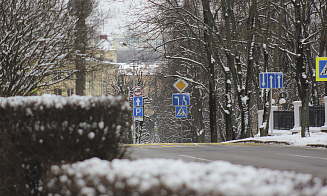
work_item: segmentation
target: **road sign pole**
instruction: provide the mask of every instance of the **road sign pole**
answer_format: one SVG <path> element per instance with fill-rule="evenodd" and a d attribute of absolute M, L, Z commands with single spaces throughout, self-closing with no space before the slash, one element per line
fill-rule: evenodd
<path fill-rule="evenodd" d="M 133 123 L 132 130 L 132 134 L 133 144 L 135 144 L 135 126 L 136 124 L 133 116 Z"/>
<path fill-rule="evenodd" d="M 270 117 L 271 121 L 269 123 L 269 127 L 271 135 L 273 135 L 273 121 L 272 123 L 273 119 L 273 115 L 272 104 L 272 100 L 273 88 L 270 88 L 270 113 L 271 119 Z"/>
<path fill-rule="evenodd" d="M 132 132 L 133 138 L 133 144 L 137 143 L 136 142 L 136 136 L 135 138 L 136 134 L 135 133 L 136 129 L 135 124 L 136 126 L 135 116 L 133 119 L 133 128 Z M 134 62 L 135 64 L 134 58 L 133 61 L 133 91 L 135 87 L 135 67 Z M 134 95 L 133 96 L 134 98 Z"/>
<path fill-rule="evenodd" d="M 260 88 L 265 89 L 270 89 L 270 105 L 269 103 L 270 110 L 269 114 L 270 118 L 269 117 L 268 133 L 270 132 L 271 136 L 273 133 L 273 124 L 274 126 L 273 118 L 272 99 L 273 89 L 276 88 L 283 88 L 283 73 L 281 72 L 262 72 L 261 74 L 260 72 L 259 78 Z"/>
<path fill-rule="evenodd" d="M 142 143 L 141 142 L 141 133 L 140 126 L 140 122 L 138 122 L 138 144 Z"/>
<path fill-rule="evenodd" d="M 183 130 L 182 121 L 182 117 L 181 119 L 181 143 L 183 143 Z"/>

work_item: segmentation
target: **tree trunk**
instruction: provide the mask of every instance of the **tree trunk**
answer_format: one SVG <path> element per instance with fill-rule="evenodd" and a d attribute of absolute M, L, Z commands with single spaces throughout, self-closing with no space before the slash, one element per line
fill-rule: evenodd
<path fill-rule="evenodd" d="M 210 128 L 211 142 L 214 143 L 218 141 L 216 125 L 216 92 L 214 79 L 215 77 L 214 63 L 212 61 L 211 63 L 212 54 L 213 32 L 212 33 L 213 25 L 213 17 L 210 8 L 210 1 L 208 0 L 202 0 L 203 13 L 204 17 L 204 23 L 207 27 L 207 28 L 204 32 L 204 39 L 205 45 L 206 57 L 205 61 L 208 68 L 209 90 L 209 97 L 210 119 Z"/>
<path fill-rule="evenodd" d="M 228 141 L 233 139 L 232 130 L 233 132 L 232 119 L 232 99 L 231 84 L 231 80 L 230 71 L 227 71 L 226 74 L 226 79 L 225 83 L 226 87 L 226 103 L 227 111 L 229 112 L 224 112 L 225 116 L 226 130 L 226 140 Z"/>
<path fill-rule="evenodd" d="M 302 32 L 303 17 L 302 16 L 302 8 L 300 0 L 296 0 L 294 4 L 295 8 L 295 27 L 296 55 L 297 53 L 296 60 L 296 76 L 298 89 L 300 98 L 302 102 L 301 127 L 301 137 L 305 137 L 307 132 L 309 131 L 309 103 L 308 86 L 309 88 L 308 80 L 306 72 L 306 68 L 303 61 L 304 57 L 303 46 L 301 40 L 303 39 Z"/>
<path fill-rule="evenodd" d="M 268 98 L 270 100 L 270 95 L 271 91 L 270 90 L 267 94 L 267 90 L 265 88 L 263 94 L 262 101 L 264 104 L 263 122 L 263 123 L 265 126 L 260 127 L 260 135 L 261 137 L 266 136 L 268 136 L 268 127 L 269 123 L 270 109 L 271 111 L 270 104 L 271 106 L 270 101 L 268 102 Z M 264 71 L 267 71 L 268 67 L 268 54 L 266 46 L 263 47 L 264 61 Z M 268 97 L 267 95 L 268 93 Z"/>
<path fill-rule="evenodd" d="M 327 37 L 327 5 L 325 4 L 322 8 L 321 6 L 322 12 L 321 10 L 322 15 L 321 19 L 322 25 L 322 29 L 320 37 L 319 52 L 319 57 L 324 57 L 326 55 L 325 51 L 326 53 Z M 326 94 L 327 96 L 327 91 Z"/>
<path fill-rule="evenodd" d="M 201 143 L 205 142 L 204 139 L 205 134 L 205 130 L 203 120 L 203 106 L 201 97 L 203 97 L 200 94 L 200 89 L 196 88 L 196 87 L 195 83 L 193 86 L 193 90 L 194 104 L 192 108 L 193 124 L 193 134 L 195 137 L 196 143 Z"/>
<path fill-rule="evenodd" d="M 321 14 L 322 14 L 321 18 L 322 28 L 320 37 L 319 50 L 319 57 L 325 57 L 326 55 L 327 36 L 327 6 L 326 4 L 322 7 L 321 8 Z M 327 96 L 327 82 L 325 82 L 325 96 Z"/>
<path fill-rule="evenodd" d="M 243 95 L 241 96 L 243 97 L 242 104 L 243 109 L 242 110 L 242 122 L 244 122 L 244 128 L 242 128 L 241 133 L 241 137 L 243 138 L 253 136 L 251 126 L 252 122 L 250 114 L 250 110 L 251 96 L 253 92 L 251 88 L 252 88 L 252 78 L 253 74 L 252 74 L 254 67 L 253 68 L 254 61 L 253 63 L 254 55 L 253 57 L 255 36 L 254 34 L 255 22 L 256 4 L 257 4 L 256 0 L 252 0 L 251 3 L 249 14 L 248 24 L 248 41 L 247 45 L 248 51 L 248 61 L 245 87 L 245 91 Z"/>
<path fill-rule="evenodd" d="M 232 93 L 231 80 L 232 82 L 231 75 L 231 71 L 235 70 L 234 67 L 234 56 L 231 55 L 232 45 L 231 46 L 232 29 L 230 28 L 230 24 L 232 15 L 229 3 L 227 6 L 226 1 L 222 1 L 222 7 L 224 14 L 225 19 L 225 23 L 226 29 L 225 27 L 226 35 L 226 46 L 228 50 L 226 53 L 228 69 L 230 70 L 226 71 L 225 69 L 225 74 L 226 80 L 225 78 L 226 93 L 225 97 L 227 111 L 224 112 L 225 121 L 226 127 L 225 126 L 226 132 L 226 140 L 228 141 L 233 139 L 232 136 L 233 127 L 232 124 Z"/>
<path fill-rule="evenodd" d="M 85 23 L 85 19 L 87 19 L 82 15 L 81 15 L 78 20 L 76 26 L 76 39 L 74 45 L 75 49 L 77 52 L 75 62 L 76 66 L 76 70 L 78 70 L 78 72 L 76 72 L 76 94 L 79 95 L 85 95 L 85 80 L 86 82 L 85 75 L 85 59 L 82 55 L 86 53 L 87 32 L 87 28 Z"/>

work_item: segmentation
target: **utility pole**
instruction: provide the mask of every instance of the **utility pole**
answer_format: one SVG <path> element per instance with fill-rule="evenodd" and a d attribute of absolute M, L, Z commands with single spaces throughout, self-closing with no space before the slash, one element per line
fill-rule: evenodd
<path fill-rule="evenodd" d="M 137 121 L 136 123 L 134 116 L 133 118 L 133 128 L 132 130 L 133 144 L 137 143 L 136 142 L 136 131 Z M 136 86 L 135 83 L 135 70 L 136 64 L 135 66 L 135 61 L 138 61 L 135 59 L 130 60 L 133 62 L 132 69 L 133 67 L 132 75 L 133 73 L 133 91 Z M 134 93 L 133 96 L 134 98 Z M 134 51 L 133 52 L 134 54 Z M 134 58 L 134 55 L 133 56 Z"/>

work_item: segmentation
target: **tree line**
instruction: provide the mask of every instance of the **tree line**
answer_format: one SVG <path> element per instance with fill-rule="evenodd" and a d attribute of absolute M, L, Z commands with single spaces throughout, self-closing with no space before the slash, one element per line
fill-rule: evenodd
<path fill-rule="evenodd" d="M 291 109 L 293 101 L 302 100 L 302 123 L 301 136 L 305 138 L 309 128 L 309 104 L 320 105 L 320 99 L 325 93 L 325 83 L 315 81 L 315 58 L 326 56 L 327 20 L 327 6 L 325 0 L 227 0 L 148 0 L 147 7 L 143 11 L 138 24 L 142 31 L 147 33 L 149 39 L 161 39 L 163 45 L 152 47 L 166 58 L 166 67 L 162 67 L 161 72 L 164 77 L 163 83 L 167 84 L 162 89 L 161 114 L 163 119 L 162 128 L 162 139 L 170 142 L 167 135 L 175 134 L 179 123 L 173 117 L 172 107 L 166 106 L 171 104 L 172 83 L 177 78 L 181 78 L 192 84 L 187 91 L 191 93 L 192 105 L 190 109 L 191 117 L 184 120 L 183 126 L 193 130 L 193 137 L 195 141 L 204 141 L 203 130 L 209 130 L 207 137 L 212 142 L 222 141 L 253 136 L 253 132 L 258 109 L 264 109 L 264 122 L 259 131 L 262 137 L 268 135 L 269 111 L 269 99 L 271 91 L 277 97 L 286 99 L 286 108 Z M 259 80 L 259 72 L 284 72 L 284 88 L 270 91 L 260 89 Z M 168 121 L 174 125 L 170 128 L 167 124 Z M 166 116 L 167 112 L 171 114 Z"/>
<path fill-rule="evenodd" d="M 85 90 L 85 58 L 88 57 L 92 58 L 92 55 L 86 53 L 90 46 L 89 41 L 96 34 L 95 32 L 101 21 L 106 17 L 97 6 L 97 2 L 94 0 L 21 0 L 0 0 L 0 24 L 2 28 L 0 30 L 0 97 L 16 96 L 19 95 L 24 96 L 33 94 L 38 88 L 47 87 L 71 77 L 73 74 L 76 81 L 76 94 L 83 95 Z"/>

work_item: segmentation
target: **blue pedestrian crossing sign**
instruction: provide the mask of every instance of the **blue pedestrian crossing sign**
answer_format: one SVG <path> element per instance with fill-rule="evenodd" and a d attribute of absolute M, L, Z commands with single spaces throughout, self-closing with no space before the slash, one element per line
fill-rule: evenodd
<path fill-rule="evenodd" d="M 187 106 L 176 106 L 175 109 L 176 118 L 186 118 L 187 116 Z"/>
<path fill-rule="evenodd" d="M 263 72 L 265 73 L 260 73 L 259 77 L 260 83 L 260 88 L 283 88 L 283 73 L 281 72 Z"/>
<path fill-rule="evenodd" d="M 181 94 L 174 94 L 172 95 L 173 105 L 176 106 L 185 106 L 190 105 L 190 94 L 188 93 L 183 93 Z"/>
<path fill-rule="evenodd" d="M 133 97 L 133 106 L 136 107 L 142 107 L 143 105 L 143 97 Z"/>
<path fill-rule="evenodd" d="M 135 117 L 139 117 L 143 116 L 143 107 L 134 107 L 134 115 Z"/>
<path fill-rule="evenodd" d="M 316 60 L 316 81 L 327 81 L 327 57 L 317 57 Z"/>

